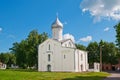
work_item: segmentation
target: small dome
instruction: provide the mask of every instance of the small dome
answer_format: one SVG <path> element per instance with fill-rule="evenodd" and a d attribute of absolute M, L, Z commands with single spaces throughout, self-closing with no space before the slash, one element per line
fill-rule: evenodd
<path fill-rule="evenodd" d="M 57 27 L 63 28 L 63 25 L 58 18 L 57 16 L 56 20 L 52 23 L 52 28 L 59 28 Z"/>

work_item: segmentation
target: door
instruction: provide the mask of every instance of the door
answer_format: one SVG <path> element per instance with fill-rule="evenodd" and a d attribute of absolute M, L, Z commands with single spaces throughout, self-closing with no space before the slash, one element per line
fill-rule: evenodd
<path fill-rule="evenodd" d="M 51 64 L 47 65 L 47 71 L 49 71 L 50 73 L 51 69 L 51 65 L 49 65 Z"/>

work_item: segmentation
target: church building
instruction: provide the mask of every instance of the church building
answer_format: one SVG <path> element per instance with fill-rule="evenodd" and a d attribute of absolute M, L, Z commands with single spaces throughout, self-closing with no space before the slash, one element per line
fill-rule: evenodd
<path fill-rule="evenodd" d="M 77 49 L 74 42 L 70 39 L 63 39 L 63 34 L 62 36 L 63 30 L 63 25 L 58 18 L 57 16 L 56 19 L 51 26 L 52 30 L 52 38 L 50 38 L 45 41 L 39 45 L 38 50 L 38 71 L 47 71 L 68 72 L 80 72 L 87 71 L 88 69 L 88 53 L 85 51 Z"/>

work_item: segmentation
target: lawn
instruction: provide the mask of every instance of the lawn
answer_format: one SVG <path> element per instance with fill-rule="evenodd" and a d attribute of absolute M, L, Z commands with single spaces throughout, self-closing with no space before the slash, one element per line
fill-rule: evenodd
<path fill-rule="evenodd" d="M 61 72 L 40 72 L 34 71 L 20 70 L 0 70 L 0 80 L 101 80 L 105 77 L 109 75 L 108 73 L 102 72 L 92 72 L 78 73 Z"/>

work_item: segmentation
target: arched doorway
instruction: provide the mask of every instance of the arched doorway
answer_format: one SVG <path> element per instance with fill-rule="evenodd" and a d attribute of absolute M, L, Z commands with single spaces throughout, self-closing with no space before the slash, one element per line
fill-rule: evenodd
<path fill-rule="evenodd" d="M 47 66 L 47 71 L 49 71 L 50 73 L 51 69 L 51 65 L 49 63 Z"/>

